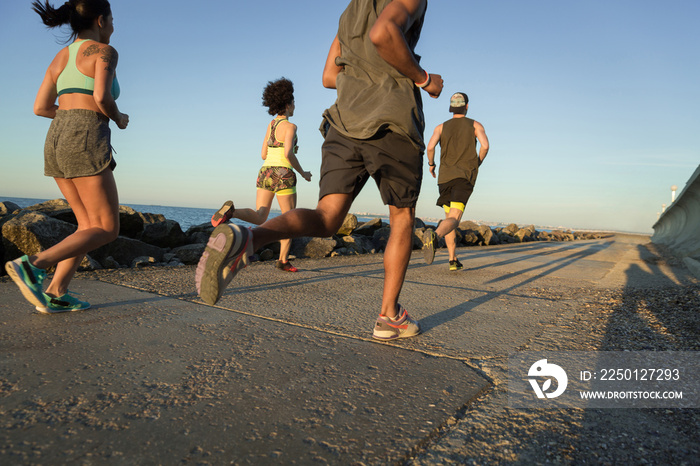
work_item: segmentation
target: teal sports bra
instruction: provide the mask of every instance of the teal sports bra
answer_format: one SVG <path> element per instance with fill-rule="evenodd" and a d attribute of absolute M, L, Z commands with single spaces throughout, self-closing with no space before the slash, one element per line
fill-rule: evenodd
<path fill-rule="evenodd" d="M 64 69 L 59 76 L 56 83 L 58 96 L 71 93 L 80 93 L 89 95 L 93 95 L 94 87 L 94 78 L 88 77 L 78 70 L 76 63 L 77 55 L 80 45 L 86 40 L 80 40 L 74 42 L 68 46 L 69 54 L 69 59 Z M 120 94 L 120 89 L 116 74 L 111 87 L 111 94 L 116 101 Z"/>

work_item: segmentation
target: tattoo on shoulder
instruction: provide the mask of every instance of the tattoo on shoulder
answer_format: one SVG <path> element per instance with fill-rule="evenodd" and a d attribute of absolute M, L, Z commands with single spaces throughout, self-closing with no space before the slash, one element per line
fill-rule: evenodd
<path fill-rule="evenodd" d="M 109 72 L 114 72 L 116 65 L 117 57 L 116 53 L 114 49 L 108 46 L 102 47 L 96 44 L 90 44 L 83 52 L 83 56 L 86 57 L 100 53 L 102 62 L 106 64 L 105 70 Z"/>
<path fill-rule="evenodd" d="M 109 72 L 114 72 L 116 67 L 117 55 L 114 49 L 110 47 L 104 47 L 102 51 L 102 55 L 101 57 L 102 61 L 106 64 L 105 70 Z"/>
<path fill-rule="evenodd" d="M 99 46 L 95 44 L 90 44 L 83 52 L 83 56 L 87 57 L 93 55 L 97 53 L 100 53 L 100 48 Z"/>

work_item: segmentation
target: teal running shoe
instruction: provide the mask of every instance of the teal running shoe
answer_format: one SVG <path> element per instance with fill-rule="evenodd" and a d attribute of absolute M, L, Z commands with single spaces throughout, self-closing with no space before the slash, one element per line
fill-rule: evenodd
<path fill-rule="evenodd" d="M 44 293 L 44 297 L 46 301 L 46 306 L 36 306 L 36 310 L 43 313 L 53 313 L 70 312 L 89 309 L 92 306 L 88 302 L 77 299 L 74 295 L 79 294 L 69 291 L 62 296 L 54 298 Z"/>
<path fill-rule="evenodd" d="M 46 277 L 46 271 L 31 265 L 26 254 L 20 258 L 6 263 L 5 268 L 9 276 L 19 288 L 25 298 L 32 304 L 38 307 L 46 307 L 46 301 L 43 291 L 43 282 Z"/>

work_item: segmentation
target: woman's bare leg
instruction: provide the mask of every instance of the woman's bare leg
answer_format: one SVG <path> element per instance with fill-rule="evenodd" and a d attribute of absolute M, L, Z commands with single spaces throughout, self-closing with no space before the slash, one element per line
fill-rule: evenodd
<path fill-rule="evenodd" d="M 277 199 L 282 213 L 283 214 L 295 208 L 296 206 L 297 194 L 296 193 L 289 195 L 277 195 Z M 280 251 L 279 260 L 284 263 L 288 262 L 288 258 L 291 245 L 291 239 L 281 239 L 280 242 Z"/>
<path fill-rule="evenodd" d="M 56 270 L 46 293 L 52 296 L 61 296 L 66 293 L 68 286 L 85 254 L 117 238 L 119 231 L 119 205 L 117 188 L 112 171 L 108 169 L 98 175 L 71 179 L 55 178 L 57 184 L 75 214 L 78 224 L 78 230 L 56 245 L 31 257 L 30 262 L 37 267 L 46 269 L 56 264 Z"/>
<path fill-rule="evenodd" d="M 246 208 L 236 209 L 233 213 L 232 218 L 236 218 L 246 222 L 258 225 L 262 224 L 267 220 L 275 193 L 264 189 L 257 189 L 256 198 L 256 210 Z"/>

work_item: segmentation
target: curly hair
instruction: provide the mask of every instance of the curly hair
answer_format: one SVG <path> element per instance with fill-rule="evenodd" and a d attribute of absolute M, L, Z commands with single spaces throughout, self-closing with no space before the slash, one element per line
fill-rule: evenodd
<path fill-rule="evenodd" d="M 294 90 L 293 83 L 289 80 L 283 77 L 275 81 L 270 81 L 264 89 L 262 98 L 263 102 L 263 106 L 268 107 L 268 114 L 273 115 L 281 114 L 286 111 L 286 107 L 291 104 L 294 100 L 293 94 Z"/>

